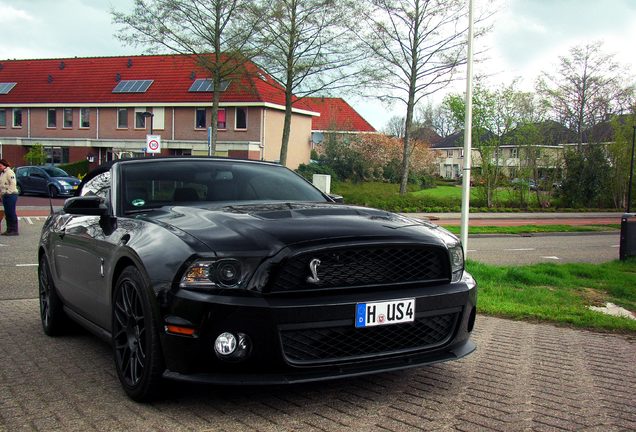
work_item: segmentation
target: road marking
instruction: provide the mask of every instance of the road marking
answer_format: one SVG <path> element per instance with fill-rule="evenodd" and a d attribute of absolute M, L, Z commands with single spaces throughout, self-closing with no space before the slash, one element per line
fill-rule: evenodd
<path fill-rule="evenodd" d="M 16 264 L 16 267 L 23 267 L 36 266 L 39 264 L 35 263 L 37 264 Z"/>
<path fill-rule="evenodd" d="M 621 246 L 619 245 L 613 245 L 610 247 L 614 248 L 618 248 Z"/>
<path fill-rule="evenodd" d="M 537 249 L 533 248 L 515 248 L 511 249 L 504 249 L 504 251 L 534 251 Z"/>
<path fill-rule="evenodd" d="M 556 256 L 543 256 L 540 258 L 547 259 L 556 260 L 560 260 L 560 258 Z"/>

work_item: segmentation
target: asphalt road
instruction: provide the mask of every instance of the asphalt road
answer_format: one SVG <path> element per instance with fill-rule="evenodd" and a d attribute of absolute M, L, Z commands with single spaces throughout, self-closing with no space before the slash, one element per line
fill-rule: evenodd
<path fill-rule="evenodd" d="M 117 380 L 109 345 L 80 330 L 61 338 L 50 338 L 43 334 L 39 320 L 35 258 L 35 248 L 42 220 L 22 221 L 20 237 L 0 238 L 0 422 L 0 431 L 314 431 L 427 431 L 432 430 L 557 431 L 566 430 L 611 431 L 636 430 L 636 341 L 633 337 L 605 334 L 478 316 L 473 337 L 479 348 L 475 353 L 462 360 L 400 372 L 308 385 L 233 388 L 213 386 L 171 385 L 165 398 L 143 406 L 127 399 Z M 500 244 L 518 246 L 518 238 L 502 238 Z M 497 248 L 493 246 L 480 246 L 476 239 L 470 241 L 470 248 Z M 581 244 L 582 236 L 576 236 L 571 247 Z M 501 257 L 512 253 L 500 249 Z"/>

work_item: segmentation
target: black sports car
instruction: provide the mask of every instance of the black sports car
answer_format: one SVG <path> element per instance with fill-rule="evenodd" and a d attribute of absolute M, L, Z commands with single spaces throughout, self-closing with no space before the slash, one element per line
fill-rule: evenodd
<path fill-rule="evenodd" d="M 43 227 L 39 248 L 39 291 L 43 329 L 48 336 L 63 333 L 70 318 L 112 343 L 118 376 L 128 396 L 143 401 L 155 395 L 164 378 L 223 384 L 267 384 L 296 383 L 396 370 L 464 357 L 476 348 L 469 338 L 476 315 L 476 283 L 464 269 L 463 251 L 457 238 L 438 226 L 387 212 L 337 203 L 289 169 L 271 163 L 213 158 L 152 158 L 136 160 L 119 160 L 84 177 L 76 197 L 66 200 L 63 210 L 50 216 Z"/>

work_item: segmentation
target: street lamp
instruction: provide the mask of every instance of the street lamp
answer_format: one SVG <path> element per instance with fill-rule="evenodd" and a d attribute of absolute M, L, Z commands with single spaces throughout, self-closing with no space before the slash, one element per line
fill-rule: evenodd
<path fill-rule="evenodd" d="M 154 114 L 151 112 L 146 111 L 141 113 L 141 116 L 145 118 L 150 118 L 150 135 L 153 135 L 153 122 Z"/>

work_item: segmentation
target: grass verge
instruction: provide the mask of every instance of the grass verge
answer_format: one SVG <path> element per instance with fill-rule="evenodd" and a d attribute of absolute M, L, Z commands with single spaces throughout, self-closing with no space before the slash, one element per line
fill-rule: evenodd
<path fill-rule="evenodd" d="M 546 263 L 524 266 L 494 266 L 471 261 L 467 261 L 467 269 L 479 283 L 478 300 L 478 310 L 485 314 L 520 320 L 532 320 L 549 322 L 581 328 L 628 333 L 636 333 L 636 320 L 611 316 L 590 310 L 587 306 L 601 306 L 610 301 L 631 311 L 636 311 L 636 258 L 622 262 L 616 261 L 600 264 L 588 264 L 582 263 L 562 264 Z"/>
<path fill-rule="evenodd" d="M 469 235 L 474 234 L 502 234 L 513 235 L 522 234 L 545 233 L 592 232 L 599 232 L 616 231 L 620 230 L 620 224 L 611 224 L 607 225 L 582 225 L 578 226 L 568 225 L 532 225 L 510 226 L 469 226 Z M 454 225 L 452 226 L 443 226 L 449 231 L 459 236 L 461 227 Z"/>

